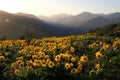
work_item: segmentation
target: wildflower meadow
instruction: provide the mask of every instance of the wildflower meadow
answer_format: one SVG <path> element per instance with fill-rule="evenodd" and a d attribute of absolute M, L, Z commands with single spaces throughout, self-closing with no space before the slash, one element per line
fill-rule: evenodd
<path fill-rule="evenodd" d="M 98 36 L 95 34 L 91 34 L 89 33 L 87 34 L 75 36 L 58 37 L 56 37 L 37 39 L 34 38 L 29 41 L 25 40 L 1 40 L 0 43 L 0 80 L 120 80 L 120 38 L 118 37 L 112 37 Z"/>

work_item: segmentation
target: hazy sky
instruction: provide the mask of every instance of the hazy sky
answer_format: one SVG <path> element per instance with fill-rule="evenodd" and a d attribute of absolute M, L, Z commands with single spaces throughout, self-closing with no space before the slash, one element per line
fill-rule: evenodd
<path fill-rule="evenodd" d="M 19 12 L 29 13 L 37 15 L 44 15 L 48 16 L 60 13 L 64 13 L 73 14 L 73 15 L 78 14 L 85 11 L 96 13 L 105 13 L 120 12 L 120 0 L 0 0 L 0 10 L 4 10 L 5 11 L 14 13 Z"/>

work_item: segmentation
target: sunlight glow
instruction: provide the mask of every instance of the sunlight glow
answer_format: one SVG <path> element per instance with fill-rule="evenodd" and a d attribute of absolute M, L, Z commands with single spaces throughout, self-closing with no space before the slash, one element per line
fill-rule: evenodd
<path fill-rule="evenodd" d="M 36 15 L 43 15 L 48 16 L 57 14 L 61 13 L 65 13 L 75 15 L 85 11 L 89 12 L 100 13 L 107 13 L 116 12 L 120 11 L 120 0 L 98 0 L 100 1 L 96 0 L 0 0 L 0 10 L 7 11 L 5 12 L 15 13 L 19 12 L 28 13 Z"/>
<path fill-rule="evenodd" d="M 17 0 L 16 1 L 10 0 L 0 0 L 0 10 L 2 10 L 13 13 L 16 12 L 18 12 L 22 10 L 22 6 L 21 3 L 20 5 L 18 1 L 17 3 Z"/>

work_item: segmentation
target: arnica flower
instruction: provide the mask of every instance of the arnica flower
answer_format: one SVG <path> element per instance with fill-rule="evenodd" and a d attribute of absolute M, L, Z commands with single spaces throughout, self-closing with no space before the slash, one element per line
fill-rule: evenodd
<path fill-rule="evenodd" d="M 50 61 L 50 58 L 49 58 L 47 59 L 46 60 L 47 65 Z"/>
<path fill-rule="evenodd" d="M 82 71 L 82 67 L 79 67 L 78 65 L 77 70 L 78 73 Z"/>
<path fill-rule="evenodd" d="M 36 55 L 32 55 L 32 59 L 37 59 L 39 57 Z"/>
<path fill-rule="evenodd" d="M 100 64 L 96 64 L 95 67 L 97 70 L 100 70 L 101 66 L 100 68 Z"/>
<path fill-rule="evenodd" d="M 65 63 L 65 68 L 68 69 L 72 66 L 68 63 Z"/>
<path fill-rule="evenodd" d="M 23 56 L 16 58 L 17 62 L 19 60 L 23 60 Z"/>
<path fill-rule="evenodd" d="M 76 60 L 76 58 L 71 58 L 71 62 L 75 62 Z"/>
<path fill-rule="evenodd" d="M 49 55 L 45 55 L 46 60 L 47 59 L 51 57 Z"/>
<path fill-rule="evenodd" d="M 45 53 L 41 51 L 40 55 L 41 53 L 41 57 L 44 57 L 45 55 Z"/>
<path fill-rule="evenodd" d="M 111 46 L 107 44 L 103 46 L 103 48 L 105 51 Z"/>
<path fill-rule="evenodd" d="M 16 65 L 16 63 L 12 63 L 11 66 L 11 67 L 15 67 Z"/>
<path fill-rule="evenodd" d="M 98 53 L 97 51 L 95 55 L 97 59 L 99 59 L 103 57 L 103 55 L 99 50 Z"/>
<path fill-rule="evenodd" d="M 33 66 L 36 67 L 39 65 L 35 62 L 33 62 Z"/>
<path fill-rule="evenodd" d="M 71 73 L 77 73 L 79 71 L 75 68 L 74 67 L 71 71 Z"/>
<path fill-rule="evenodd" d="M 83 65 L 81 61 L 78 61 L 77 65 L 79 65 L 76 67 L 82 68 Z"/>
<path fill-rule="evenodd" d="M 56 55 L 55 58 L 56 63 L 57 62 L 60 61 L 60 55 Z"/>
<path fill-rule="evenodd" d="M 46 67 L 46 61 L 45 60 L 41 60 L 40 62 L 42 67 Z"/>
<path fill-rule="evenodd" d="M 19 60 L 15 62 L 18 64 L 22 63 L 22 60 Z"/>
<path fill-rule="evenodd" d="M 88 57 L 86 55 L 82 55 L 84 56 L 81 56 L 80 61 L 83 62 L 83 63 L 88 61 Z"/>
<path fill-rule="evenodd" d="M 63 58 L 64 58 L 64 55 L 66 54 L 60 53 L 60 57 Z"/>
<path fill-rule="evenodd" d="M 72 63 L 70 63 L 70 66 L 73 67 L 75 65 Z"/>
<path fill-rule="evenodd" d="M 104 42 L 99 42 L 100 45 L 104 44 L 102 43 Z"/>
<path fill-rule="evenodd" d="M 32 66 L 26 66 L 27 70 L 32 70 Z"/>
<path fill-rule="evenodd" d="M 21 67 L 24 67 L 24 62 L 22 62 L 18 65 Z"/>
<path fill-rule="evenodd" d="M 13 72 L 17 75 L 21 72 L 19 71 L 21 70 L 17 69 Z"/>
<path fill-rule="evenodd" d="M 39 63 L 39 60 L 35 59 L 34 62 Z"/>
<path fill-rule="evenodd" d="M 54 63 L 51 61 L 49 61 L 48 66 L 49 68 L 53 68 L 54 67 Z"/>
<path fill-rule="evenodd" d="M 80 61 L 78 61 L 77 65 L 81 67 L 82 67 L 82 62 Z"/>
<path fill-rule="evenodd" d="M 71 56 L 70 54 L 65 54 L 64 57 L 65 60 L 69 60 Z"/>
<path fill-rule="evenodd" d="M 32 65 L 33 61 L 31 60 L 27 61 L 26 60 L 27 65 Z"/>
<path fill-rule="evenodd" d="M 66 50 L 65 54 L 70 54 L 70 51 L 68 50 Z"/>
<path fill-rule="evenodd" d="M 74 47 L 70 47 L 70 51 L 72 52 L 76 52 L 75 51 Z"/>
<path fill-rule="evenodd" d="M 0 60 L 5 60 L 5 57 L 4 56 L 0 56 Z"/>

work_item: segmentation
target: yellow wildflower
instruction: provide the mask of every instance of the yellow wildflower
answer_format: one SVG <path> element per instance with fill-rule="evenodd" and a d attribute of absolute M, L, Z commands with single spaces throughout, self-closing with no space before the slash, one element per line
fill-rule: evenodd
<path fill-rule="evenodd" d="M 46 61 L 45 60 L 41 60 L 40 62 L 42 67 L 46 67 Z"/>
<path fill-rule="evenodd" d="M 21 72 L 19 71 L 21 70 L 17 69 L 13 72 L 17 75 Z"/>
<path fill-rule="evenodd" d="M 32 66 L 26 66 L 27 70 L 32 70 Z"/>
<path fill-rule="evenodd" d="M 55 58 L 56 63 L 57 62 L 60 61 L 60 55 L 56 55 Z"/>
<path fill-rule="evenodd" d="M 78 65 L 77 70 L 78 73 L 82 71 L 82 67 L 79 67 Z"/>
<path fill-rule="evenodd" d="M 75 68 L 74 67 L 71 71 L 71 73 L 77 73 L 79 71 Z"/>
<path fill-rule="evenodd" d="M 16 65 L 16 63 L 12 63 L 11 66 L 11 67 L 15 67 Z"/>
<path fill-rule="evenodd" d="M 74 62 L 76 61 L 76 58 L 71 58 L 71 61 Z"/>
<path fill-rule="evenodd" d="M 95 67 L 97 70 L 100 70 L 101 66 L 100 68 L 100 64 L 96 64 Z"/>
<path fill-rule="evenodd" d="M 86 55 L 82 55 L 84 56 L 81 56 L 80 61 L 83 62 L 87 62 L 88 61 L 88 57 Z"/>
<path fill-rule="evenodd" d="M 99 59 L 103 57 L 103 55 L 99 50 L 98 53 L 97 51 L 95 55 L 97 59 Z"/>
<path fill-rule="evenodd" d="M 65 63 L 65 68 L 68 69 L 72 66 L 68 63 Z"/>
<path fill-rule="evenodd" d="M 70 66 L 73 67 L 75 65 L 72 63 L 70 63 Z"/>
<path fill-rule="evenodd" d="M 49 61 L 48 66 L 49 68 L 53 68 L 54 67 L 54 63 L 51 61 Z"/>
<path fill-rule="evenodd" d="M 5 57 L 4 56 L 0 56 L 0 60 L 5 60 Z"/>
<path fill-rule="evenodd" d="M 74 47 L 70 47 L 70 51 L 72 52 L 76 52 L 75 51 Z"/>

